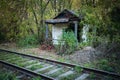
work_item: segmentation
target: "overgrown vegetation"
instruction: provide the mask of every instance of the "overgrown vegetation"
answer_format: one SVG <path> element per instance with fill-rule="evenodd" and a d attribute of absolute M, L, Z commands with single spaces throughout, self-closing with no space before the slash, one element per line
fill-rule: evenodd
<path fill-rule="evenodd" d="M 18 80 L 20 79 L 16 78 L 17 75 L 13 73 L 3 70 L 0 70 L 0 80 Z M 43 80 L 39 77 L 34 77 L 30 79 L 28 80 Z"/>
<path fill-rule="evenodd" d="M 45 33 L 45 29 L 43 20 L 54 17 L 56 14 L 60 12 L 64 9 L 69 9 L 73 10 L 77 13 L 83 15 L 80 17 L 84 17 L 81 23 L 88 24 L 90 25 L 90 36 L 92 36 L 92 43 L 96 42 L 97 37 L 106 36 L 108 36 L 109 37 L 111 41 L 120 41 L 119 37 L 120 33 L 119 34 L 120 24 L 120 19 L 119 12 L 120 14 L 120 9 L 119 5 L 120 1 L 112 0 L 113 1 L 105 0 L 107 1 L 101 0 L 103 1 L 97 0 L 91 0 L 87 1 L 83 0 L 54 0 L 56 1 L 50 0 L 38 0 L 34 1 L 30 0 L 12 1 L 1 0 L 0 3 L 1 5 L 0 10 L 0 14 L 3 16 L 0 16 L 0 41 L 15 41 L 24 37 L 31 35 L 37 34 L 37 38 L 39 42 L 40 42 L 44 41 L 45 37 L 43 34 Z M 89 40 L 91 40 L 90 38 Z M 111 4 L 108 4 L 109 3 Z M 10 4 L 12 5 L 9 5 Z"/>
<path fill-rule="evenodd" d="M 101 70 L 110 72 L 117 73 L 119 74 L 120 72 L 119 64 L 120 66 L 120 64 L 117 63 L 109 60 L 110 59 L 105 58 L 104 58 L 97 60 L 90 63 L 87 63 L 83 65 L 86 67 L 91 68 L 95 68 Z M 89 75 L 90 79 L 97 79 L 95 78 L 102 80 L 100 79 L 109 80 L 118 80 L 118 79 L 114 77 L 107 75 L 109 76 L 97 75 L 93 73 L 90 73 L 90 77 Z M 110 58 L 113 60 L 114 60 L 114 58 Z M 102 77 L 97 77 L 99 76 L 104 76 Z"/>
<path fill-rule="evenodd" d="M 113 61 L 110 62 L 108 59 L 101 59 L 96 61 L 95 61 L 91 63 L 87 63 L 83 65 L 86 67 L 97 68 L 98 69 L 111 72 L 119 73 L 120 71 L 118 66 L 117 68 L 115 67 L 120 65 L 117 63 L 113 63 Z"/>
<path fill-rule="evenodd" d="M 75 70 L 77 73 L 82 73 L 83 70 L 84 69 L 79 66 L 77 66 L 76 65 Z"/>
<path fill-rule="evenodd" d="M 37 37 L 35 36 L 37 35 L 29 35 L 23 38 L 18 40 L 17 45 L 21 47 L 33 47 L 34 45 L 34 47 L 39 44 L 38 41 Z"/>
<path fill-rule="evenodd" d="M 74 80 L 76 78 L 76 74 L 72 74 L 74 75 L 70 75 L 65 77 L 60 78 L 60 80 L 69 80 L 73 79 Z"/>
<path fill-rule="evenodd" d="M 106 52 L 104 52 L 108 54 L 113 48 L 114 50 L 113 45 L 110 45 L 111 43 L 118 44 L 120 43 L 120 0 L 18 0 L 0 0 L 0 43 L 5 42 L 16 42 L 19 47 L 35 47 L 37 44 L 42 43 L 45 39 L 45 27 L 44 20 L 53 18 L 53 17 L 66 8 L 67 9 L 73 10 L 79 15 L 80 13 L 82 19 L 80 23 L 81 28 L 85 25 L 89 25 L 89 30 L 87 34 L 87 42 L 83 42 L 77 43 L 77 41 L 73 32 L 64 32 L 64 34 L 61 40 L 64 40 L 59 42 L 59 44 L 56 48 L 60 55 L 66 54 L 69 55 L 75 50 L 76 50 L 76 45 L 78 45 L 78 48 L 81 49 L 87 46 L 91 46 L 96 47 L 100 45 L 105 44 L 112 46 L 113 47 L 106 47 L 107 51 Z M 120 73 L 120 66 L 119 55 L 114 52 L 110 54 L 116 54 L 114 55 L 109 57 L 103 56 L 107 59 L 103 59 L 98 62 L 96 62 L 95 66 L 101 69 L 109 71 L 113 71 L 114 68 L 116 72 Z M 46 47 L 50 49 L 54 47 L 49 46 L 48 43 L 50 42 L 46 42 L 47 46 L 43 45 L 44 50 Z M 87 66 L 91 66 L 88 63 Z M 111 66 L 113 65 L 117 67 L 115 67 Z M 48 31 L 51 32 L 51 29 Z M 61 61 L 65 61 L 63 60 L 61 59 Z"/>
<path fill-rule="evenodd" d="M 0 80 L 19 80 L 17 79 L 15 74 L 11 74 L 10 72 L 4 71 L 3 73 L 3 70 L 0 70 Z"/>
<path fill-rule="evenodd" d="M 73 32 L 71 31 L 72 32 L 68 31 L 70 32 L 63 32 L 63 35 L 60 40 L 58 46 L 57 44 L 56 48 L 58 52 L 58 54 L 62 55 L 62 54 L 66 55 L 67 54 L 71 54 L 74 50 L 75 52 L 76 47 L 77 49 L 77 44 L 78 42 Z"/>

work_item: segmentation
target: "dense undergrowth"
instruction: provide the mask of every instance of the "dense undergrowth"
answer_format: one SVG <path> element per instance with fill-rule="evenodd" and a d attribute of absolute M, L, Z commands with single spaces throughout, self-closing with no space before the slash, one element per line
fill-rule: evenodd
<path fill-rule="evenodd" d="M 72 32 L 68 31 L 70 32 L 63 32 L 63 34 L 59 41 L 58 45 L 55 46 L 56 50 L 57 50 L 58 54 L 63 55 L 68 55 L 75 51 L 76 47 L 77 47 L 77 43 L 78 43 L 76 38 L 73 32 L 71 31 Z"/>
<path fill-rule="evenodd" d="M 0 80 L 18 80 L 15 76 L 15 74 L 11 74 L 9 71 L 9 73 L 4 71 L 3 73 L 3 70 L 0 70 Z"/>
<path fill-rule="evenodd" d="M 120 74 L 120 63 L 119 65 L 118 61 L 113 62 L 115 61 L 111 61 L 115 59 L 113 58 L 111 58 L 111 60 L 105 58 L 103 59 L 97 60 L 90 63 L 87 63 L 83 65 L 86 67 L 94 68 L 102 70 L 116 73 Z"/>
<path fill-rule="evenodd" d="M 22 47 L 34 47 L 38 45 L 39 43 L 36 35 L 27 35 L 26 37 L 22 38 L 17 41 L 17 46 Z"/>

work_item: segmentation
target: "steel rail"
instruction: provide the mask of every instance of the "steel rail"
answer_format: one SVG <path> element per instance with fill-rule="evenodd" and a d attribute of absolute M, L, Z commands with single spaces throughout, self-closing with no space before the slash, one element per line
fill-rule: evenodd
<path fill-rule="evenodd" d="M 73 68 L 77 67 L 81 67 L 84 71 L 87 71 L 99 74 L 109 76 L 116 78 L 120 78 L 120 74 L 115 73 L 101 70 L 97 69 L 89 68 L 84 67 L 79 65 L 67 63 L 66 62 L 62 62 L 54 60 L 47 59 L 40 57 L 38 57 L 26 54 L 15 52 L 7 50 L 1 49 L 0 50 L 1 51 L 7 52 L 19 55 L 28 57 L 36 59 L 45 61 L 58 64 L 71 67 Z"/>
<path fill-rule="evenodd" d="M 20 67 L 10 63 L 0 60 L 0 64 L 6 65 L 6 66 L 14 68 L 19 71 L 29 76 L 34 77 L 40 77 L 46 80 L 56 80 L 52 78 L 42 74 L 37 73 L 27 69 Z"/>

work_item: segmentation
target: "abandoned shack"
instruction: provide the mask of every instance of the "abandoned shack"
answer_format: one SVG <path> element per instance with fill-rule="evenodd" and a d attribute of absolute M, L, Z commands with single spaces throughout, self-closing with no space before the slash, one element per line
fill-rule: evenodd
<path fill-rule="evenodd" d="M 52 36 L 53 44 L 58 44 L 58 40 L 59 40 L 63 33 L 63 30 L 67 31 L 72 30 L 74 32 L 75 36 L 79 42 L 80 38 L 80 34 L 79 31 L 80 33 L 80 28 L 79 23 L 81 19 L 73 12 L 69 10 L 66 9 L 64 10 L 57 15 L 57 16 L 52 19 L 47 20 L 45 21 L 46 25 L 46 40 L 48 37 L 48 24 L 52 24 Z"/>

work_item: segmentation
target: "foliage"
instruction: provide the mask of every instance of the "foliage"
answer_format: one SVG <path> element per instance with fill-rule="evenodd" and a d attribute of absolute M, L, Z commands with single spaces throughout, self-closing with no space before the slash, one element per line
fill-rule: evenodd
<path fill-rule="evenodd" d="M 77 73 L 82 73 L 83 69 L 82 67 L 78 66 L 77 67 L 76 65 L 75 70 Z"/>
<path fill-rule="evenodd" d="M 76 47 L 77 40 L 73 32 L 72 31 L 70 32 L 63 32 L 63 39 L 65 42 L 65 44 L 69 47 Z"/>
<path fill-rule="evenodd" d="M 15 75 L 7 72 L 2 73 L 2 71 L 0 71 L 0 80 L 18 80 Z"/>
<path fill-rule="evenodd" d="M 96 66 L 92 63 L 85 63 L 84 66 L 90 68 L 88 67 L 92 68 Z"/>
<path fill-rule="evenodd" d="M 38 39 L 37 41 L 36 35 L 29 35 L 23 38 L 18 40 L 17 45 L 21 47 L 27 47 L 34 46 L 38 44 Z"/>
<path fill-rule="evenodd" d="M 66 62 L 67 61 L 63 58 L 58 58 L 58 61 L 62 62 Z"/>
<path fill-rule="evenodd" d="M 120 41 L 119 37 L 120 33 L 119 31 L 120 27 L 119 18 L 120 17 L 119 14 L 120 13 L 119 6 L 120 1 L 118 0 L 105 0 L 107 1 L 101 0 L 34 0 L 36 1 L 30 0 L 19 0 L 21 1 L 13 0 L 1 0 L 0 3 L 0 38 L 1 36 L 0 41 L 14 41 L 19 39 L 32 33 L 33 34 L 37 34 L 38 36 L 39 41 L 44 41 L 44 36 L 43 34 L 45 33 L 44 20 L 52 18 L 64 9 L 69 9 L 73 10 L 79 14 L 82 14 L 84 18 L 83 19 L 81 22 L 81 23 L 88 24 L 91 26 L 90 29 L 90 35 L 92 35 L 93 37 L 93 41 L 92 39 L 93 43 L 96 39 L 94 36 L 98 36 L 100 37 L 102 36 L 100 35 L 105 36 L 109 35 L 111 42 L 114 41 L 118 42 Z M 109 3 L 111 4 L 108 4 Z"/>
<path fill-rule="evenodd" d="M 35 70 L 39 68 L 43 68 L 43 66 L 41 65 L 35 65 L 37 66 L 33 66 L 28 69 Z"/>
<path fill-rule="evenodd" d="M 84 19 L 79 23 L 84 26 L 84 25 L 88 25 L 89 30 L 87 34 L 87 39 L 88 37 L 86 44 L 90 46 L 93 46 L 97 44 L 95 43 L 100 43 L 96 40 L 101 37 L 101 35 L 105 34 L 103 33 L 101 33 L 101 34 L 97 32 L 101 27 L 103 23 L 102 22 L 102 16 L 101 16 L 99 7 L 93 8 L 95 7 L 87 6 L 86 5 L 82 7 L 81 12 L 84 16 Z"/>
<path fill-rule="evenodd" d="M 73 32 L 72 31 L 70 32 L 63 32 L 63 35 L 60 40 L 58 46 L 59 50 L 58 48 L 59 51 L 59 54 L 69 54 L 73 52 L 75 50 L 77 45 L 77 41 L 75 36 Z"/>
<path fill-rule="evenodd" d="M 61 77 L 60 80 L 71 80 L 72 79 L 73 80 L 76 76 L 76 74 L 72 74 L 74 75 L 70 75 L 63 77 Z"/>
<path fill-rule="evenodd" d="M 24 3 L 25 4 L 23 0 L 22 1 L 12 0 L 13 1 L 9 0 L 1 0 L 0 3 L 0 16 L 1 14 L 0 19 L 0 36 L 4 37 L 2 39 L 2 41 L 15 41 L 16 37 L 19 32 L 19 27 L 17 26 L 21 23 L 18 22 L 22 21 L 24 15 L 26 11 L 25 7 L 23 10 Z"/>
<path fill-rule="evenodd" d="M 120 1 L 113 1 L 105 0 L 107 1 L 101 0 L 103 1 L 97 0 L 99 1 L 95 0 L 94 1 L 95 2 L 91 2 L 91 1 L 93 0 L 90 0 L 90 2 L 89 1 L 86 1 L 82 0 L 83 2 L 83 3 L 81 7 L 81 9 L 79 13 L 83 14 L 84 18 L 81 22 L 82 25 L 86 24 L 90 25 L 89 29 L 88 40 L 89 45 L 95 46 L 99 46 L 97 45 L 101 44 L 102 41 L 98 40 L 101 39 L 106 42 L 119 42 L 119 35 L 120 35 L 119 31 L 120 27 L 118 26 L 120 26 L 119 19 L 119 8 L 118 3 L 119 5 Z M 111 4 L 108 4 L 109 3 Z M 96 6 L 93 6 L 94 5 Z"/>
<path fill-rule="evenodd" d="M 96 75 L 92 72 L 91 74 L 90 72 L 90 79 L 95 79 Z"/>
<path fill-rule="evenodd" d="M 95 61 L 91 63 L 87 63 L 83 65 L 86 67 L 89 67 L 96 68 L 107 71 L 114 72 L 115 72 L 115 68 L 114 70 L 113 65 L 111 65 L 111 61 L 110 63 L 108 59 L 101 59 L 96 61 Z"/>
<path fill-rule="evenodd" d="M 81 49 L 82 49 L 90 44 L 87 42 L 82 42 L 78 44 L 78 48 Z"/>
<path fill-rule="evenodd" d="M 103 59 L 99 61 L 96 65 L 97 67 L 103 70 L 114 72 L 114 70 L 110 65 L 109 61 L 105 59 Z"/>

